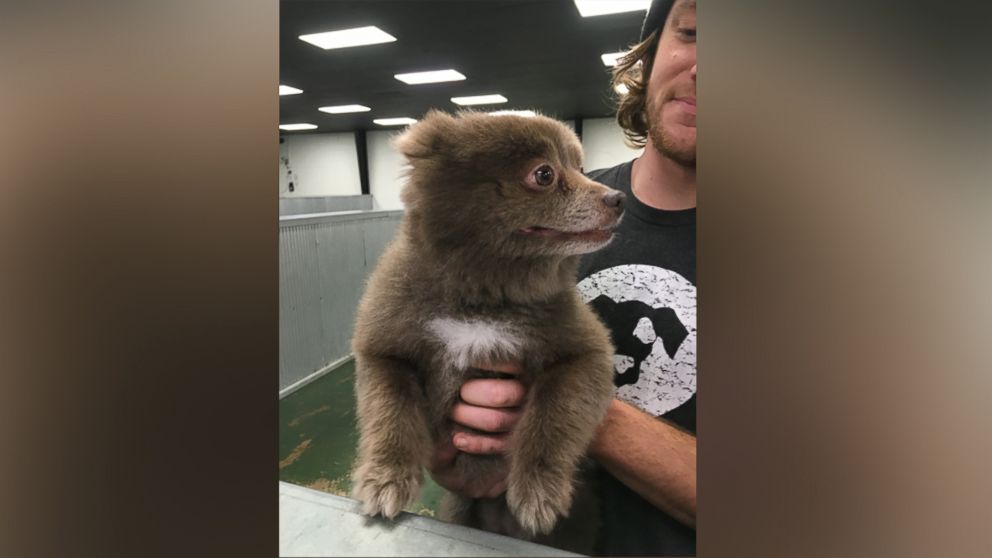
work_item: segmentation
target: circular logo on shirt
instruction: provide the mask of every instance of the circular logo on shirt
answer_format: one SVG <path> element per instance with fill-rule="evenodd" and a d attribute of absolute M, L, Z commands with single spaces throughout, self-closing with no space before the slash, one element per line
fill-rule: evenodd
<path fill-rule="evenodd" d="M 611 329 L 616 354 L 614 358 L 616 391 L 617 397 L 656 416 L 661 416 L 689 400 L 696 391 L 696 286 L 677 273 L 655 266 L 638 264 L 612 267 L 594 273 L 580 282 L 578 288 L 585 302 L 591 305 Z"/>

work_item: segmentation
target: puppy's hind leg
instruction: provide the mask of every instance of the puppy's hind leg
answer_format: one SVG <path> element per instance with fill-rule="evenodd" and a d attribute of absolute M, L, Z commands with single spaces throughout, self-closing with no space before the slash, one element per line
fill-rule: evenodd
<path fill-rule="evenodd" d="M 352 476 L 354 497 L 363 503 L 363 513 L 370 515 L 382 515 L 391 519 L 418 496 L 423 478 L 423 468 L 428 462 L 432 446 L 426 413 L 427 407 L 424 394 L 415 371 L 410 364 L 396 359 L 365 355 L 356 355 L 356 389 L 360 438 L 358 456 Z"/>

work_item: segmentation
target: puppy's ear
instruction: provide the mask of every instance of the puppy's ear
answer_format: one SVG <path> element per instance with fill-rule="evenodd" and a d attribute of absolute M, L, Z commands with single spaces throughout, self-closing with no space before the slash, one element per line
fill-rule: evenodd
<path fill-rule="evenodd" d="M 403 155 L 412 162 L 416 159 L 426 158 L 438 153 L 452 140 L 457 123 L 454 117 L 444 112 L 436 110 L 431 110 L 418 122 L 412 125 L 409 129 L 392 140 L 394 147 Z"/>

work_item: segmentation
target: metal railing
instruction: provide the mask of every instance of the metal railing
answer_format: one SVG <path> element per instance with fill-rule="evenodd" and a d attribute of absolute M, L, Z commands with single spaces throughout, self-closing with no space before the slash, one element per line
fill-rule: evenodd
<path fill-rule="evenodd" d="M 560 557 L 581 555 L 529 542 L 403 512 L 394 520 L 370 519 L 358 512 L 360 504 L 353 500 L 281 482 L 279 486 L 280 501 L 279 556 L 408 556 L 412 557 L 443 556 L 469 557 L 496 556 Z"/>
<path fill-rule="evenodd" d="M 352 195 L 350 196 L 314 196 L 280 197 L 279 202 L 279 216 L 361 210 L 371 210 L 375 208 L 372 195 Z"/>

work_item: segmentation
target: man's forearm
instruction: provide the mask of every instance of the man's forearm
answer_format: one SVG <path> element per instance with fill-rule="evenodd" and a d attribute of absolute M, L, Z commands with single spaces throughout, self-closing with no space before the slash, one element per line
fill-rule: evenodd
<path fill-rule="evenodd" d="M 657 507 L 688 526 L 695 527 L 696 507 L 696 441 L 695 437 L 650 416 L 624 402 L 613 400 L 589 450 L 591 456 L 619 480 Z"/>

